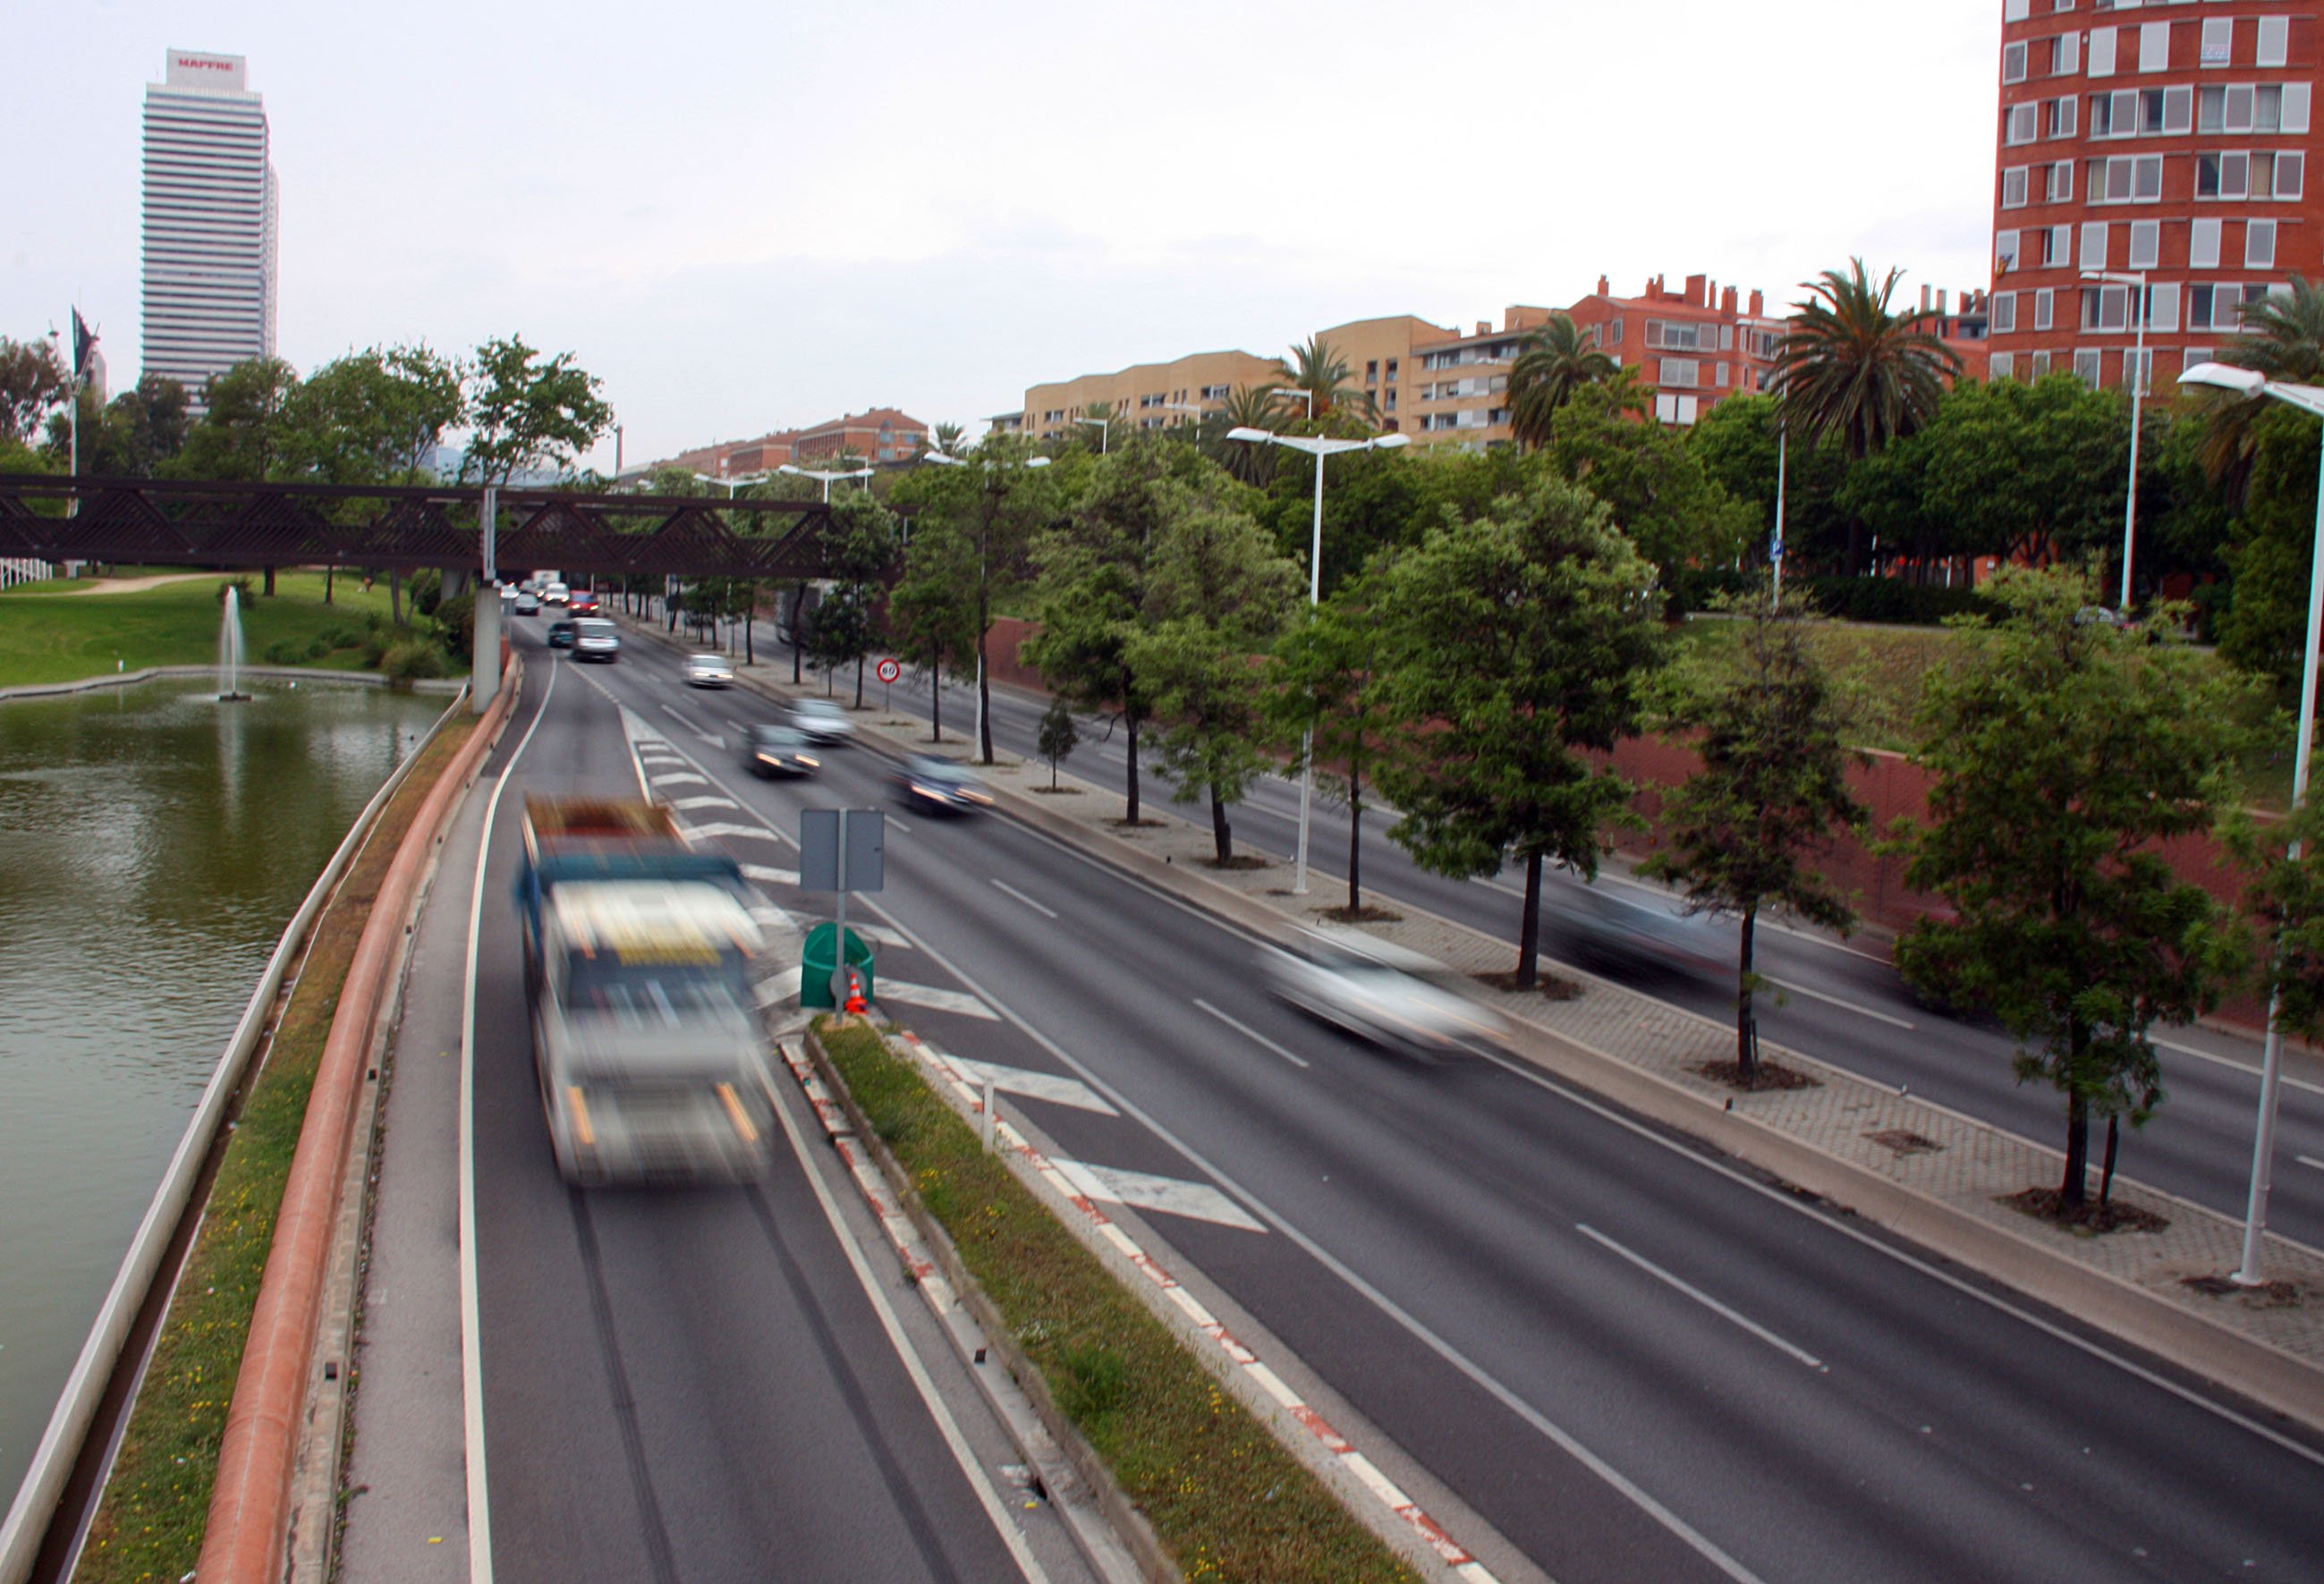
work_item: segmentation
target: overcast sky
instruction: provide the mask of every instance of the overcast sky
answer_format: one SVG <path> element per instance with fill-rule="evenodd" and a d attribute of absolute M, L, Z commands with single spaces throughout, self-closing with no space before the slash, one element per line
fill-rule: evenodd
<path fill-rule="evenodd" d="M 419 339 L 452 352 L 512 331 L 599 374 L 636 460 L 890 403 L 929 422 L 1014 410 L 1028 383 L 1222 347 L 1275 355 L 1319 327 L 1404 311 L 1464 328 L 1516 303 L 1568 305 L 1607 273 L 1618 293 L 1702 272 L 1787 304 L 1804 278 L 1854 255 L 1952 291 L 1987 284 L 2000 0 L 1446 0 L 1431 5 L 1312 0 L 837 5 L 406 0 L 396 6 L 73 0 L 11 8 L 7 221 L 0 235 L 0 336 L 39 335 L 76 302 L 99 329 L 116 390 L 139 370 L 140 103 L 171 47 L 245 55 L 268 113 L 281 196 L 280 350 L 303 371 L 354 347 Z"/>

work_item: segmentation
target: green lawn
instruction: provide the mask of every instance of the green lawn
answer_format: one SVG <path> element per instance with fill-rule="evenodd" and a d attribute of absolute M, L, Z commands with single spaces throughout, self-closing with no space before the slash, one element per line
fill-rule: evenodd
<path fill-rule="evenodd" d="M 219 590 L 226 575 L 209 574 L 124 594 L 66 593 L 87 584 L 43 583 L 0 592 L 0 686 L 69 681 L 147 667 L 215 663 L 220 624 Z M 371 614 L 388 621 L 388 596 L 384 582 L 364 593 L 359 576 L 337 577 L 332 605 L 323 603 L 325 578 L 321 573 L 280 573 L 274 597 L 253 596 L 243 604 L 246 662 L 349 669 L 368 668 L 363 641 Z M 253 574 L 251 588 L 263 588 L 263 579 Z"/>

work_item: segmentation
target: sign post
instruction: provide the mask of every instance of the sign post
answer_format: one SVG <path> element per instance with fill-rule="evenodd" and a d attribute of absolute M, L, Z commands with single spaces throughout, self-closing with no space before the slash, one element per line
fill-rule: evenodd
<path fill-rule="evenodd" d="M 851 890 L 880 891 L 884 886 L 884 812 L 874 809 L 807 809 L 801 812 L 799 885 L 804 890 L 837 892 L 837 926 L 829 987 L 833 1005 L 845 1008 L 851 999 L 847 953 L 846 897 Z M 802 979 L 802 1000 L 807 1002 L 807 986 Z"/>
<path fill-rule="evenodd" d="M 900 666 L 897 660 L 891 657 L 880 659 L 876 668 L 876 674 L 883 686 L 883 713 L 890 713 L 890 687 L 900 674 Z"/>

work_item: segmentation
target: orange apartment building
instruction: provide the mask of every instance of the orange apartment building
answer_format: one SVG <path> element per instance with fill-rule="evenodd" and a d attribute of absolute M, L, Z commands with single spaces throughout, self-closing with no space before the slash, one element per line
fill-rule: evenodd
<path fill-rule="evenodd" d="M 2292 274 L 2317 275 L 2324 197 L 2306 193 L 2304 164 L 2317 140 L 2310 114 L 2319 40 L 2318 17 L 2279 0 L 2209 0 L 2200 6 L 2097 3 L 2079 10 L 2070 0 L 2003 0 L 1989 358 L 1992 376 L 2031 378 L 2069 370 L 2090 385 L 2121 385 L 2134 368 L 2143 323 L 2145 388 L 2169 390 L 2187 366 L 2213 358 L 2239 327 L 2246 306 L 2286 291 Z"/>
<path fill-rule="evenodd" d="M 772 471 L 782 465 L 826 460 L 851 452 L 876 465 L 908 460 L 918 452 L 929 432 L 927 426 L 894 409 L 880 408 L 859 415 L 848 414 L 809 428 L 776 431 L 752 439 L 724 442 L 681 452 L 669 458 L 624 470 L 623 479 L 637 478 L 661 467 L 678 466 L 715 480 L 744 478 Z"/>

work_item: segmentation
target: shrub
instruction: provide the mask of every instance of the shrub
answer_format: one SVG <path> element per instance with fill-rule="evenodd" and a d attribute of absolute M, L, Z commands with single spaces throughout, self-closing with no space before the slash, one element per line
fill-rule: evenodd
<path fill-rule="evenodd" d="M 287 666 L 297 664 L 304 656 L 304 652 L 288 640 L 279 640 L 268 645 L 262 654 L 263 658 L 272 664 Z"/>
<path fill-rule="evenodd" d="M 403 680 L 440 677 L 447 673 L 445 660 L 440 648 L 424 637 L 411 637 L 398 641 L 385 650 L 379 662 L 379 668 L 392 679 Z"/>
<path fill-rule="evenodd" d="M 311 660 L 323 658 L 339 646 L 328 641 L 323 637 L 319 636 L 309 643 L 304 652 L 305 658 Z"/>
<path fill-rule="evenodd" d="M 471 593 L 439 601 L 434 612 L 438 636 L 445 652 L 455 660 L 465 661 L 472 651 L 475 617 L 475 595 Z"/>
<path fill-rule="evenodd" d="M 222 581 L 218 587 L 217 598 L 223 606 L 229 590 L 237 591 L 237 603 L 245 610 L 252 605 L 254 595 L 252 581 L 246 575 Z"/>

